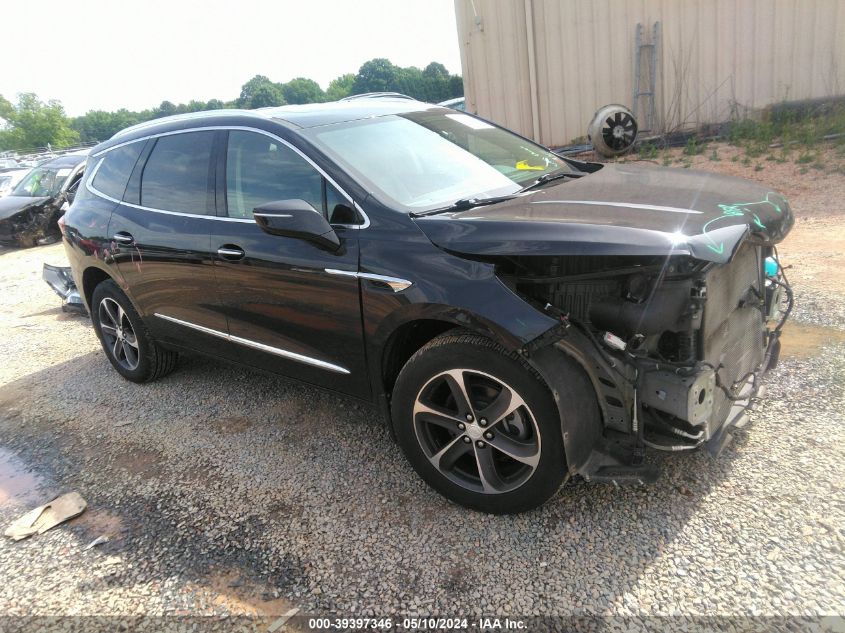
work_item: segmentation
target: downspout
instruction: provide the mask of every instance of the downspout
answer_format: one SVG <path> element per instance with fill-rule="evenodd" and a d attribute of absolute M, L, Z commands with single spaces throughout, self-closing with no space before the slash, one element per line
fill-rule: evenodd
<path fill-rule="evenodd" d="M 532 0 L 524 0 L 527 43 L 528 53 L 529 87 L 532 115 L 533 141 L 541 143 L 540 134 L 539 110 L 537 88 L 537 80 L 535 46 L 533 8 Z"/>

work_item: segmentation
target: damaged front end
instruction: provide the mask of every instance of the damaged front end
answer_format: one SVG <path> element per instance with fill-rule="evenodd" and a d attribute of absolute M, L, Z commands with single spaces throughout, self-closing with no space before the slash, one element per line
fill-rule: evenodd
<path fill-rule="evenodd" d="M 494 265 L 497 277 L 514 293 L 559 323 L 523 345 L 521 352 L 547 382 L 558 403 L 569 473 L 610 481 L 647 481 L 657 475 L 643 464 L 645 450 L 686 451 L 705 445 L 718 453 L 760 390 L 760 377 L 777 362 L 780 330 L 790 310 L 792 295 L 774 249 L 795 223 L 792 211 L 782 195 L 745 180 L 687 170 L 657 169 L 632 165 L 606 165 L 592 174 L 488 206 L 417 219 L 417 224 L 433 243 L 448 251 Z M 573 412 L 565 394 L 571 394 L 572 374 L 561 361 L 562 353 L 577 362 L 591 380 L 600 412 Z"/>
<path fill-rule="evenodd" d="M 33 199 L 10 196 L 0 200 L 0 243 L 7 245 L 25 248 L 57 241 L 62 237 L 57 222 L 63 211 L 57 207 L 53 198 L 37 198 Z"/>
<path fill-rule="evenodd" d="M 646 447 L 666 451 L 687 451 L 705 444 L 717 454 L 730 439 L 730 429 L 742 423 L 746 411 L 760 391 L 760 377 L 777 362 L 780 331 L 791 309 L 792 295 L 773 246 L 746 239 L 727 263 L 703 261 L 687 255 L 659 257 L 513 257 L 497 261 L 498 276 L 515 292 L 559 320 L 562 325 L 526 348 L 532 362 L 554 387 L 559 351 L 577 360 L 592 379 L 604 423 L 604 429 L 563 429 L 570 469 L 592 479 L 642 482 L 657 475 L 642 463 Z M 567 403 L 559 402 L 562 413 Z"/>

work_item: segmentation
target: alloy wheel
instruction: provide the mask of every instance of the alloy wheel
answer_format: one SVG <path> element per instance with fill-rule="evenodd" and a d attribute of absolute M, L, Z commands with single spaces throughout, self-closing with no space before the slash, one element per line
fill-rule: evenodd
<path fill-rule="evenodd" d="M 507 383 L 487 373 L 468 369 L 454 369 L 440 373 L 427 382 L 418 394 L 414 404 L 413 419 L 416 438 L 430 463 L 450 480 L 466 489 L 487 494 L 500 494 L 517 489 L 529 479 L 539 464 L 541 443 L 540 433 L 534 416 L 522 397 Z"/>
<path fill-rule="evenodd" d="M 106 348 L 113 358 L 124 368 L 133 371 L 138 367 L 140 360 L 140 355 L 137 337 L 128 316 L 118 302 L 106 296 L 99 304 L 98 312 L 100 328 Z"/>

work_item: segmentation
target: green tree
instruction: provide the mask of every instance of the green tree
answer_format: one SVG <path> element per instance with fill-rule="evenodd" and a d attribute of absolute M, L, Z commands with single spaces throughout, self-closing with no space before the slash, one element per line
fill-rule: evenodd
<path fill-rule="evenodd" d="M 423 73 L 426 77 L 438 79 L 448 80 L 449 76 L 449 72 L 443 64 L 436 62 L 430 62 L 423 71 Z"/>
<path fill-rule="evenodd" d="M 355 84 L 356 75 L 352 73 L 348 73 L 337 78 L 331 81 L 325 93 L 325 97 L 326 101 L 336 101 L 351 95 Z"/>
<path fill-rule="evenodd" d="M 206 102 L 195 100 L 191 100 L 186 107 L 186 112 L 195 112 L 204 111 L 208 109 Z"/>
<path fill-rule="evenodd" d="M 360 67 L 353 86 L 353 94 L 358 94 L 370 92 L 375 92 L 396 91 L 398 82 L 399 68 L 386 59 L 382 58 L 377 58 L 366 62 Z"/>
<path fill-rule="evenodd" d="M 0 94 L 0 117 L 3 121 L 7 121 L 10 115 L 14 110 L 13 104 Z"/>
<path fill-rule="evenodd" d="M 282 92 L 278 85 L 272 84 L 259 86 L 254 93 L 250 102 L 246 107 L 251 109 L 265 107 L 284 105 L 286 102 Z"/>
<path fill-rule="evenodd" d="M 281 88 L 285 101 L 290 104 L 318 103 L 323 101 L 325 97 L 322 89 L 314 80 L 299 77 L 281 85 Z"/>
<path fill-rule="evenodd" d="M 44 104 L 33 94 L 21 94 L 17 105 L 0 96 L 0 149 L 24 149 L 49 144 L 58 147 L 74 143 L 80 139 L 86 142 L 104 141 L 126 127 L 155 118 L 181 113 L 228 108 L 254 108 L 282 105 L 286 103 L 303 103 L 338 100 L 351 95 L 367 92 L 392 91 L 400 92 L 424 101 L 436 102 L 464 95 L 461 76 L 449 74 L 444 65 L 432 61 L 422 70 L 415 67 L 400 68 L 384 58 L 376 58 L 363 64 L 357 74 L 345 74 L 334 79 L 324 93 L 316 82 L 308 78 L 298 77 L 285 84 L 276 84 L 264 75 L 256 75 L 244 84 L 237 99 L 226 102 L 216 99 L 205 102 L 197 100 L 179 104 L 164 101 L 156 107 L 140 111 L 118 110 L 114 112 L 94 110 L 70 120 L 65 116 L 61 103 L 53 101 Z"/>
<path fill-rule="evenodd" d="M 396 91 L 422 101 L 431 101 L 433 100 L 425 77 L 420 69 L 416 67 L 397 68 L 395 87 L 391 89 Z"/>
<path fill-rule="evenodd" d="M 0 103 L 2 115 L 6 122 L 6 128 L 0 131 L 0 150 L 33 148 L 49 146 L 56 147 L 66 147 L 79 142 L 79 133 L 70 127 L 70 123 L 59 101 L 41 102 L 34 93 L 21 93 L 17 104 L 13 105 L 4 99 Z"/>
<path fill-rule="evenodd" d="M 238 107 L 243 108 L 252 109 L 262 107 L 285 105 L 284 95 L 278 85 L 269 80 L 266 76 L 256 75 L 242 86 L 241 92 L 240 96 L 236 102 Z"/>
<path fill-rule="evenodd" d="M 461 76 L 457 75 L 452 75 L 449 79 L 449 96 L 445 98 L 449 99 L 456 98 L 464 96 L 464 89 L 463 80 Z"/>
<path fill-rule="evenodd" d="M 431 62 L 422 70 L 416 67 L 397 67 L 387 59 L 377 58 L 364 63 L 355 77 L 352 88 L 351 94 L 358 94 L 368 92 L 399 92 L 423 101 L 436 102 L 464 95 L 461 76 L 451 75 L 443 64 L 436 62 Z"/>
<path fill-rule="evenodd" d="M 462 96 L 462 87 L 460 95 L 453 95 L 453 90 L 450 81 L 452 77 L 444 65 L 436 62 L 431 62 L 422 72 L 421 82 L 422 82 L 426 96 L 426 100 L 433 102 L 443 101 L 458 96 Z"/>
<path fill-rule="evenodd" d="M 166 100 L 161 102 L 159 106 L 153 110 L 153 118 L 157 118 L 174 115 L 178 113 L 178 110 L 176 105 L 169 101 Z"/>
<path fill-rule="evenodd" d="M 122 129 L 143 121 L 139 113 L 129 111 L 125 109 L 121 109 L 115 112 L 97 111 L 90 111 L 83 115 L 72 120 L 71 126 L 79 133 L 82 142 L 97 142 L 106 140 Z"/>

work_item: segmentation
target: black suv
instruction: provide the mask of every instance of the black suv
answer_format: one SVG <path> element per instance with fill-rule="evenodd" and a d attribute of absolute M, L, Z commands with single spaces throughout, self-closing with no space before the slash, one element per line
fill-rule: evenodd
<path fill-rule="evenodd" d="M 773 248 L 792 226 L 792 213 L 783 197 L 750 182 L 682 170 L 588 163 L 562 158 L 528 140 L 471 115 L 404 99 L 381 99 L 244 111 L 220 111 L 167 118 L 128 129 L 92 150 L 83 185 L 62 224 L 66 250 L 97 333 L 115 370 L 131 381 L 145 382 L 172 371 L 180 348 L 275 372 L 380 405 L 410 463 L 431 486 L 458 503 L 488 512 L 519 512 L 550 499 L 568 475 L 615 482 L 645 482 L 657 475 L 642 459 L 647 447 L 670 451 L 722 446 L 777 354 L 778 336 L 791 297 Z"/>

